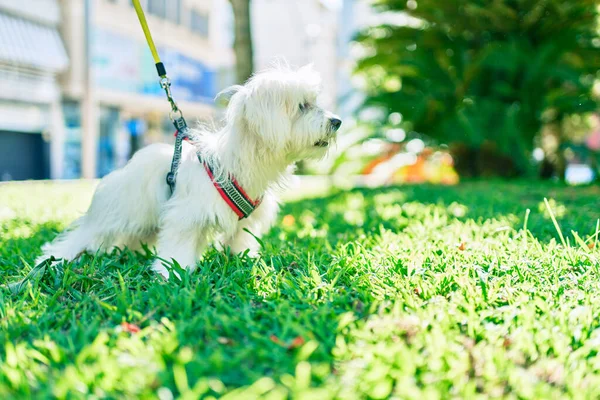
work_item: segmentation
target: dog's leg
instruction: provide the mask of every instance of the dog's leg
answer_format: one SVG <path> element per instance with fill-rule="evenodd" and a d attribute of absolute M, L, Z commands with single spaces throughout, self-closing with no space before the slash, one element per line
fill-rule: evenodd
<path fill-rule="evenodd" d="M 239 222 L 235 232 L 230 238 L 223 243 L 225 247 L 228 247 L 233 254 L 239 254 L 248 250 L 248 254 L 253 258 L 257 255 L 259 248 L 259 244 L 255 237 L 260 237 L 271 228 L 277 216 L 279 206 L 275 198 L 271 195 L 267 194 L 258 208 L 246 219 Z"/>
<path fill-rule="evenodd" d="M 78 220 L 65 232 L 43 247 L 43 255 L 37 260 L 42 260 L 52 256 L 58 259 L 73 260 L 84 252 L 94 253 L 110 251 L 116 247 L 123 248 L 130 245 L 135 249 L 140 247 L 140 242 L 153 240 L 158 227 L 161 207 L 169 198 L 169 189 L 164 179 L 170 165 L 172 154 L 172 146 L 164 145 L 151 145 L 137 152 L 123 169 L 117 170 L 104 177 L 97 187 L 90 206 L 85 215 Z"/>
<path fill-rule="evenodd" d="M 259 244 L 254 236 L 259 237 L 264 232 L 258 232 L 260 227 L 247 220 L 246 221 L 240 222 L 235 234 L 228 240 L 224 244 L 232 254 L 239 254 L 248 251 L 248 255 L 255 258 L 258 254 Z"/>
<path fill-rule="evenodd" d="M 158 236 L 157 251 L 157 258 L 154 262 L 152 268 L 154 271 L 160 274 L 167 280 L 169 276 L 168 264 L 174 260 L 183 268 L 193 271 L 195 268 L 199 252 L 206 246 L 206 240 L 201 229 L 195 228 L 184 228 L 170 224 L 165 224 L 161 229 Z"/>

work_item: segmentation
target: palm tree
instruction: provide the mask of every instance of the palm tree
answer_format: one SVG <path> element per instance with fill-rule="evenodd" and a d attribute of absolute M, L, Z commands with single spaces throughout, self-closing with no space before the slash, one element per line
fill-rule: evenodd
<path fill-rule="evenodd" d="M 414 133 L 426 135 L 460 150 L 456 155 L 457 167 L 463 175 L 486 175 L 488 170 L 507 176 L 532 172 L 531 152 L 544 127 L 551 126 L 558 142 L 568 139 L 568 133 L 560 128 L 565 120 L 575 115 L 584 115 L 597 109 L 598 103 L 593 94 L 593 88 L 600 65 L 600 48 L 598 32 L 598 0 L 496 0 L 492 2 L 479 0 L 374 0 L 379 10 L 409 17 L 400 25 L 389 24 L 367 28 L 357 38 L 367 50 L 357 66 L 367 82 L 368 96 L 366 104 L 386 110 L 384 118 L 395 112 L 402 113 L 404 128 Z M 561 162 L 557 156 L 555 165 L 559 171 Z M 494 158 L 498 159 L 499 167 L 491 162 Z"/>

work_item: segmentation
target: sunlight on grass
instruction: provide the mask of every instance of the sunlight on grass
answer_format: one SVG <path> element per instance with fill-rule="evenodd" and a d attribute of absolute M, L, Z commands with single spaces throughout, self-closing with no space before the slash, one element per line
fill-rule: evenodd
<path fill-rule="evenodd" d="M 233 257 L 211 249 L 199 263 L 197 272 L 165 283 L 149 271 L 150 254 L 118 250 L 109 255 L 84 255 L 79 261 L 46 268 L 44 275 L 27 282 L 19 294 L 10 294 L 5 285 L 26 277 L 41 245 L 69 224 L 88 205 L 93 184 L 47 185 L 10 185 L 0 187 L 1 206 L 15 211 L 0 222 L 0 398 L 59 397 L 197 398 L 210 396 L 237 399 L 337 398 L 500 397 L 513 393 L 520 398 L 596 397 L 600 395 L 600 369 L 595 356 L 600 342 L 598 216 L 598 187 L 577 190 L 550 185 L 532 188 L 527 184 L 473 182 L 450 188 L 417 186 L 341 191 L 330 187 L 327 195 L 287 203 L 281 212 L 280 223 L 265 238 L 261 258 Z M 555 199 L 541 210 L 545 197 Z"/>
<path fill-rule="evenodd" d="M 552 214 L 558 218 L 562 218 L 567 214 L 567 209 L 564 204 L 558 203 L 555 199 L 549 198 L 547 206 L 543 200 L 538 205 L 538 209 L 546 219 L 550 220 Z"/>
<path fill-rule="evenodd" d="M 50 221 L 62 221 L 74 219 L 85 212 L 90 203 L 93 191 L 98 183 L 94 181 L 75 181 L 58 184 L 40 182 L 32 183 L 17 183 L 0 185 L 0 215 L 15 216 L 23 220 L 31 219 L 38 223 Z M 0 221 L 11 219 L 0 217 Z"/>

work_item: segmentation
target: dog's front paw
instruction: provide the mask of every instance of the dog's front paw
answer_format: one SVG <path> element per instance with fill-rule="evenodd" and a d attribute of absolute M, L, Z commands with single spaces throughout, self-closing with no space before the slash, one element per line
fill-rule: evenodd
<path fill-rule="evenodd" d="M 260 257 L 260 253 L 259 253 L 258 249 L 253 249 L 247 248 L 242 250 L 238 249 L 233 249 L 229 247 L 225 249 L 224 249 L 229 255 L 234 256 L 242 257 L 246 256 L 252 259 L 255 259 Z"/>
<path fill-rule="evenodd" d="M 158 260 L 155 260 L 152 266 L 152 270 L 161 276 L 164 280 L 168 280 L 169 278 L 170 273 L 169 269 L 161 260 L 157 259 Z M 180 279 L 180 278 L 179 274 L 175 271 L 173 271 L 176 277 Z"/>
<path fill-rule="evenodd" d="M 241 254 L 246 254 L 246 256 L 252 259 L 255 259 L 260 257 L 260 254 L 258 250 L 253 249 L 249 249 L 244 252 Z"/>

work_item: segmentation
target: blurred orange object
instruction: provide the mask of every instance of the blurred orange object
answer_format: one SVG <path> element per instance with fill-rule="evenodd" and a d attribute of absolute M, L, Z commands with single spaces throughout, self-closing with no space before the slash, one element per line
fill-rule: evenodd
<path fill-rule="evenodd" d="M 389 145 L 386 150 L 382 155 L 375 158 L 368 162 L 366 166 L 363 168 L 362 173 L 364 175 L 368 175 L 372 173 L 377 166 L 385 162 L 390 160 L 392 158 L 399 152 L 401 148 L 398 144 L 394 143 Z"/>
<path fill-rule="evenodd" d="M 453 185 L 459 183 L 459 176 L 453 166 L 453 158 L 449 153 L 429 147 L 424 148 L 419 154 L 409 153 L 402 153 L 402 147 L 395 143 L 386 147 L 385 152 L 379 156 L 369 161 L 363 169 L 361 174 L 365 175 L 380 174 L 380 166 L 390 163 L 391 169 L 383 167 L 382 171 L 388 170 L 391 174 L 381 183 L 407 183 L 420 184 L 425 183 L 449 185 Z M 415 161 L 410 164 L 406 164 L 396 167 L 392 166 L 398 162 L 396 156 L 403 154 L 413 155 Z"/>
<path fill-rule="evenodd" d="M 425 183 L 449 185 L 453 185 L 459 183 L 459 177 L 454 168 L 452 158 L 449 154 L 440 152 L 434 153 L 430 150 L 423 152 L 417 156 L 417 160 L 414 164 L 401 167 L 392 175 L 392 183 Z"/>
<path fill-rule="evenodd" d="M 383 155 L 385 156 L 378 157 L 374 159 L 367 163 L 367 165 L 363 168 L 362 173 L 362 174 L 367 175 L 371 174 L 377 166 L 386 161 L 390 160 L 393 156 L 394 155 Z"/>
<path fill-rule="evenodd" d="M 414 164 L 405 166 L 399 169 L 404 169 L 404 182 L 409 183 L 424 183 L 427 181 L 426 174 L 426 160 L 424 156 L 420 155 L 417 156 L 417 160 Z"/>
<path fill-rule="evenodd" d="M 137 333 L 141 331 L 140 327 L 134 324 L 133 324 L 126 322 L 122 322 L 121 325 L 122 330 L 129 333 L 133 334 Z"/>
<path fill-rule="evenodd" d="M 283 222 L 282 220 L 283 225 L 288 227 L 292 226 L 295 222 L 295 220 L 294 216 L 288 214 L 283 217 Z"/>

